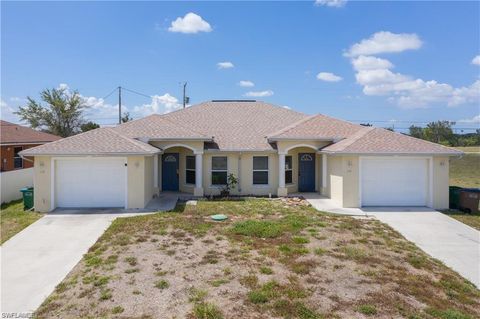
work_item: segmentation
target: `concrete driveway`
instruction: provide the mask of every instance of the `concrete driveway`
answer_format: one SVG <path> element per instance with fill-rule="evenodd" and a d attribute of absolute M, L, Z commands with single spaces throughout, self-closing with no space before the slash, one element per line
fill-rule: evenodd
<path fill-rule="evenodd" d="M 45 216 L 20 232 L 1 246 L 1 313 L 26 313 L 35 311 L 44 300 L 64 278 L 102 234 L 115 218 L 131 216 L 131 213 L 122 213 L 118 210 L 89 210 L 85 211 L 59 211 Z"/>
<path fill-rule="evenodd" d="M 408 240 L 414 243 L 425 252 L 441 261 L 480 288 L 480 232 L 471 227 L 460 222 L 441 213 L 428 208 L 415 208 L 363 208 L 362 210 L 368 215 L 374 216 L 400 233 Z"/>
<path fill-rule="evenodd" d="M 373 216 L 385 223 L 400 233 L 408 240 L 414 243 L 429 255 L 441 261 L 480 288 L 480 232 L 475 229 L 430 208 L 424 207 L 374 207 L 352 208 L 343 208 L 330 199 L 317 193 L 304 193 L 297 196 L 303 196 L 316 210 L 338 214 L 354 216 Z"/>

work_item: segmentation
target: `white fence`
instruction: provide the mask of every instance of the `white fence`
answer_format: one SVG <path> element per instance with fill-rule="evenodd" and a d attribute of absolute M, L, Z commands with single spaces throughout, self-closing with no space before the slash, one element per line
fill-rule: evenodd
<path fill-rule="evenodd" d="M 1 203 L 8 202 L 18 199 L 22 198 L 22 193 L 19 191 L 21 188 L 33 186 L 33 168 L 26 168 L 28 169 L 23 169 L 11 171 L 3 172 L 0 173 L 1 185 L 0 193 L 1 197 Z"/>

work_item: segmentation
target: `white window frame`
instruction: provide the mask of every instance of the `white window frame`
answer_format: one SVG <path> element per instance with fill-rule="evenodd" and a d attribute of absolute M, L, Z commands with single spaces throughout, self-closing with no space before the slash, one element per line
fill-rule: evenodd
<path fill-rule="evenodd" d="M 216 188 L 221 188 L 225 186 L 227 184 L 214 184 L 213 181 L 213 173 L 216 172 L 225 172 L 227 177 L 227 183 L 228 181 L 228 156 L 212 156 L 211 158 L 210 165 L 211 169 L 210 170 L 210 183 L 211 187 Z M 213 168 L 213 159 L 216 158 L 220 158 L 218 157 L 222 157 L 226 158 L 227 162 L 226 168 L 221 170 Z"/>
<path fill-rule="evenodd" d="M 270 164 L 270 157 L 266 155 L 261 155 L 257 156 L 252 156 L 252 185 L 255 187 L 262 187 L 269 186 L 270 184 L 270 176 L 269 172 Z M 267 172 L 267 183 L 265 184 L 256 184 L 255 185 L 253 176 L 255 172 Z M 267 169 L 255 169 L 254 166 L 254 159 L 257 157 L 266 157 L 267 159 Z"/>
<path fill-rule="evenodd" d="M 187 180 L 187 171 L 193 171 L 194 173 L 195 175 L 196 170 L 196 156 L 194 155 L 186 155 L 185 158 L 185 184 L 190 186 L 191 185 L 195 185 L 196 183 L 196 174 L 195 176 L 194 174 L 195 182 L 193 183 L 189 183 Z M 195 168 L 194 169 L 188 168 L 188 157 L 192 157 L 193 159 Z"/>
<path fill-rule="evenodd" d="M 290 157 L 291 159 L 291 168 L 287 169 L 287 168 L 284 169 L 285 179 L 285 184 L 287 185 L 291 185 L 295 184 L 293 182 L 293 155 L 285 155 L 285 163 L 287 163 L 287 157 Z M 286 173 L 287 171 L 291 171 L 292 173 L 292 177 L 291 182 L 288 183 L 286 180 Z"/>

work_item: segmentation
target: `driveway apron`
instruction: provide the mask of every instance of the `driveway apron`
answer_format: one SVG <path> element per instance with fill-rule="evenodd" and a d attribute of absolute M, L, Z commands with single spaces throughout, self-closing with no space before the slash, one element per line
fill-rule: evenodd
<path fill-rule="evenodd" d="M 111 223 L 120 214 L 96 214 L 91 212 L 87 214 L 51 214 L 47 215 L 25 229 L 3 244 L 1 248 L 1 313 L 7 313 L 34 312 L 45 299 L 81 259 L 88 250 L 97 240 Z"/>

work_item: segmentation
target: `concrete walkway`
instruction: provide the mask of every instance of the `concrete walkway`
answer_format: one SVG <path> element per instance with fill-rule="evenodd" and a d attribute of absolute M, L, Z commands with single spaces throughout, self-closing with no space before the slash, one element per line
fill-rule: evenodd
<path fill-rule="evenodd" d="M 332 213 L 345 215 L 374 217 L 385 223 L 403 235 L 407 240 L 411 241 L 428 254 L 438 259 L 480 288 L 480 232 L 473 228 L 430 208 L 424 207 L 375 207 L 353 208 L 343 208 L 328 198 L 315 193 L 296 194 L 302 196 L 314 207 L 318 210 Z"/>
<path fill-rule="evenodd" d="M 26 228 L 6 242 L 0 247 L 1 259 L 1 304 L 0 313 L 26 313 L 35 311 L 44 300 L 65 277 L 109 226 L 116 217 L 126 217 L 138 214 L 125 212 L 118 210 L 58 210 L 45 216 Z"/>

